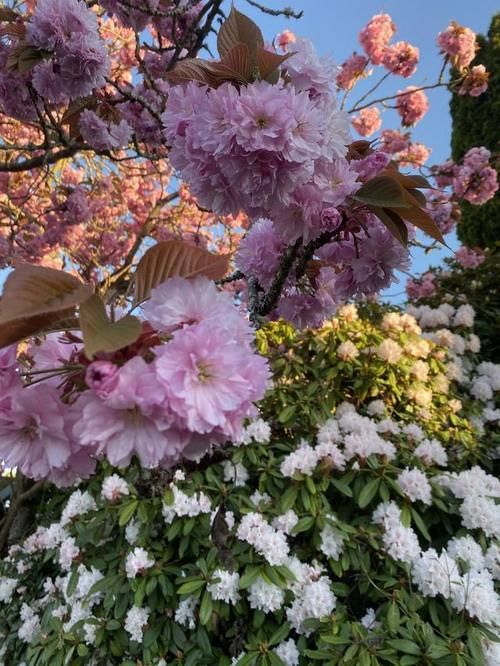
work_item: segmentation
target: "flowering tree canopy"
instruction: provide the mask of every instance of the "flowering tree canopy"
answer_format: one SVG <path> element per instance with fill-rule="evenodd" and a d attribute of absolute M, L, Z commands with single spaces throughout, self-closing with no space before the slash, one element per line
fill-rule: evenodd
<path fill-rule="evenodd" d="M 47 605 L 40 595 L 17 610 L 4 653 L 31 664 L 78 659 L 110 662 L 130 656 L 152 665 L 173 658 L 185 663 L 296 664 L 312 657 L 327 663 L 354 663 L 359 650 L 326 652 L 318 622 L 331 615 L 354 574 L 371 568 L 363 553 L 342 564 L 354 505 L 348 501 L 337 531 L 328 474 L 348 471 L 331 486 L 364 510 L 380 492 L 381 503 L 370 520 L 357 526 L 377 558 L 387 555 L 404 566 L 424 597 L 438 596 L 449 612 L 467 612 L 469 624 L 457 632 L 462 641 L 470 630 L 467 656 L 492 653 L 498 600 L 493 582 L 497 569 L 496 530 L 498 486 L 479 464 L 492 465 L 483 440 L 474 445 L 472 418 L 482 414 L 482 425 L 496 420 L 497 367 L 471 360 L 467 369 L 473 385 L 463 402 L 473 405 L 462 423 L 470 437 L 454 430 L 440 442 L 395 422 L 376 423 L 362 411 L 385 367 L 389 387 L 397 364 L 412 383 L 407 392 L 416 420 L 432 415 L 434 394 L 447 395 L 449 384 L 442 349 L 426 363 L 434 344 L 450 346 L 456 356 L 480 351 L 476 337 L 438 331 L 421 338 L 416 319 L 387 315 L 381 334 L 355 331 L 334 349 L 340 362 L 328 381 L 361 356 L 374 371 L 372 387 L 357 379 L 344 387 L 351 405 L 329 404 L 329 413 L 305 422 L 310 430 L 322 426 L 319 448 L 297 438 L 299 404 L 288 404 L 278 384 L 287 371 L 274 362 L 273 327 L 318 328 L 338 312 L 357 319 L 347 300 L 369 301 L 409 268 L 410 249 L 424 233 L 433 247 L 457 224 L 459 199 L 478 207 L 492 198 L 498 188 L 495 154 L 483 146 L 472 146 L 460 161 L 424 168 L 430 150 L 411 139 L 410 130 L 429 110 L 428 90 L 441 86 L 475 98 L 487 90 L 489 74 L 482 65 L 472 65 L 477 49 L 475 33 L 453 22 L 436 37 L 443 64 L 436 82 L 376 98 L 381 84 L 390 76 L 410 79 L 418 66 L 419 48 L 393 39 L 397 28 L 387 14 L 376 15 L 359 33 L 363 54 L 354 53 L 340 67 L 317 55 L 311 43 L 286 30 L 269 42 L 252 19 L 220 0 L 31 0 L 0 9 L 0 152 L 0 261 L 9 271 L 0 302 L 0 460 L 6 469 L 8 508 L 0 523 L 0 546 L 10 573 L 0 580 L 0 601 L 9 600 L 18 583 L 9 566 L 21 575 L 30 569 L 12 545 L 27 528 L 22 508 L 51 481 L 57 488 L 102 482 L 102 499 L 111 503 L 134 494 L 103 539 L 109 545 L 139 509 L 143 494 L 155 500 L 139 520 L 155 524 L 157 509 L 164 515 L 172 548 L 159 561 L 166 567 L 176 552 L 180 558 L 165 578 L 145 576 L 159 559 L 146 549 L 131 526 L 126 541 L 134 547 L 123 564 L 102 552 L 98 526 L 92 563 L 78 565 L 86 544 L 70 530 L 78 515 L 98 510 L 93 493 L 78 489 L 57 522 L 20 546 L 33 554 L 58 549 L 58 566 L 72 578 L 47 582 Z M 477 548 L 489 554 L 472 578 L 462 555 L 468 544 L 432 540 L 419 513 L 393 503 L 397 497 L 431 506 L 434 492 L 424 469 L 429 464 L 440 512 L 460 514 L 463 526 L 486 535 Z M 391 643 L 375 642 L 397 664 L 400 653 L 432 659 L 456 653 L 447 647 L 431 651 L 429 629 L 417 653 L 393 606 L 399 592 L 392 584 Z M 253 497 L 237 496 L 239 526 L 223 517 L 228 487 L 243 485 L 248 460 L 258 481 Z M 456 500 L 476 478 L 485 486 L 466 507 L 438 499 L 449 487 Z M 219 621 L 253 623 L 258 635 L 243 640 L 217 628 Z M 454 568 L 448 585 L 428 581 L 427 568 L 434 561 Z M 157 613 L 177 623 L 160 641 L 161 621 L 140 648 L 145 628 Z M 393 105 L 402 127 L 382 130 L 378 142 L 367 139 L 382 127 L 382 110 Z M 259 505 L 284 491 L 289 503 L 279 516 L 266 515 Z M 261 613 L 252 619 L 246 606 L 233 617 L 221 603 L 238 605 L 241 589 L 250 588 L 249 607 Z M 376 623 L 373 610 L 351 631 L 369 642 Z M 385 73 L 352 105 L 351 94 L 379 66 Z M 54 631 L 74 642 L 67 653 L 38 614 L 43 608 L 56 623 Z M 96 620 L 91 613 L 113 575 L 113 596 Z M 471 328 L 474 311 L 453 308 L 453 326 Z M 313 549 L 306 552 L 298 539 L 292 556 L 287 538 L 311 531 Z M 178 632 L 195 628 L 195 616 L 201 625 L 192 654 Z M 264 613 L 277 611 L 283 628 L 264 634 Z M 454 427 L 462 402 L 457 396 L 445 416 Z M 352 635 L 333 631 L 325 645 L 343 645 Z M 417 452 L 389 436 L 403 433 L 420 444 Z M 258 418 L 266 393 L 273 410 L 265 423 Z M 224 540 L 234 526 L 239 546 L 224 550 Z M 436 473 L 450 461 L 456 485 Z M 234 455 L 227 452 L 253 440 L 258 447 Z M 190 547 L 188 536 L 195 528 L 206 540 Z M 480 595 L 471 603 L 463 589 L 476 584 Z M 364 485 L 363 468 L 380 469 L 384 469 Z M 212 55 L 208 38 L 217 26 L 217 56 Z M 115 583 L 128 588 L 118 610 Z M 424 281 L 412 285 L 417 296 L 433 286 Z M 412 519 L 430 547 L 421 549 Z M 158 595 L 153 614 L 143 599 Z M 318 464 L 327 476 L 312 481 Z M 120 638 L 108 640 L 107 631 L 120 630 Z M 174 519 L 203 516 L 184 525 Z M 68 496 L 52 487 L 53 500 Z M 384 547 L 373 546 L 374 528 Z M 450 538 L 462 538 L 450 522 Z M 435 626 L 440 612 L 428 608 Z M 323 389 L 311 382 L 310 395 Z"/>

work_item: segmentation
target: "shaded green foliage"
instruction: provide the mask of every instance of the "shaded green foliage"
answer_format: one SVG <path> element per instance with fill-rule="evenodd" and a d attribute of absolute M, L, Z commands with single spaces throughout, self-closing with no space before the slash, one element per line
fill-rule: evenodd
<path fill-rule="evenodd" d="M 450 106 L 453 121 L 452 140 L 452 158 L 458 162 L 472 146 L 485 146 L 493 153 L 500 151 L 500 12 L 493 17 L 487 36 L 478 36 L 480 49 L 472 65 L 483 64 L 490 73 L 488 90 L 478 97 L 462 96 L 453 93 Z M 500 239 L 500 198 L 498 191 L 494 199 L 481 206 L 474 206 L 466 202 L 461 203 L 462 218 L 458 225 L 458 236 L 464 244 L 470 246 L 490 247 Z"/>

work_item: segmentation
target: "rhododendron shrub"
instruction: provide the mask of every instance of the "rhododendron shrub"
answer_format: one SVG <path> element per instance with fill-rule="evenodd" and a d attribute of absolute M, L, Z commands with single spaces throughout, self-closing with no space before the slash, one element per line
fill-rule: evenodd
<path fill-rule="evenodd" d="M 454 257 L 445 260 L 446 265 L 442 267 L 434 267 L 418 278 L 413 279 L 406 284 L 407 292 L 412 304 L 436 308 L 441 305 L 459 307 L 467 302 L 475 310 L 475 327 L 481 338 L 481 356 L 484 360 L 498 363 L 500 359 L 498 332 L 500 325 L 500 306 L 497 281 L 499 267 L 499 253 L 494 247 L 490 250 L 474 249 L 463 246 L 456 251 Z"/>
<path fill-rule="evenodd" d="M 500 572 L 499 513 L 500 482 L 492 471 L 491 435 L 497 429 L 500 411 L 450 373 L 460 357 L 466 374 L 496 377 L 495 394 L 499 395 L 498 366 L 482 368 L 469 345 L 474 326 L 470 311 L 447 309 L 453 331 L 439 343 L 434 336 L 424 335 L 413 315 L 384 308 L 345 306 L 324 329 L 300 331 L 281 321 L 259 330 L 259 347 L 268 357 L 274 372 L 274 386 L 234 443 L 197 465 L 187 462 L 176 469 L 143 471 L 136 462 L 119 471 L 104 463 L 91 480 L 63 493 L 47 489 L 36 520 L 36 528 L 9 551 L 0 566 L 0 620 L 3 663 L 53 663 L 54 655 L 75 664 L 166 664 L 181 659 L 186 664 L 285 664 L 436 663 L 497 664 Z M 173 295 L 162 320 L 174 324 L 193 314 L 189 301 L 180 313 Z M 418 312 L 421 325 L 430 314 Z M 197 317 L 209 316 L 206 307 Z"/>

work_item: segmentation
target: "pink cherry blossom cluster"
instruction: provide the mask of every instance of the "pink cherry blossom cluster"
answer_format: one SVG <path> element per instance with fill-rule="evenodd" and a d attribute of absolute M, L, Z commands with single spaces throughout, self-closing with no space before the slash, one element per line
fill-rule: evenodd
<path fill-rule="evenodd" d="M 360 32 L 359 40 L 371 62 L 376 65 L 383 65 L 390 73 L 407 78 L 413 74 L 416 70 L 419 59 L 419 49 L 404 41 L 400 41 L 393 44 L 389 43 L 396 31 L 396 27 L 389 14 L 376 14 Z"/>
<path fill-rule="evenodd" d="M 424 91 L 418 89 L 414 86 L 409 86 L 403 91 L 399 93 L 396 102 L 396 109 L 401 118 L 402 125 L 406 127 L 412 126 L 419 122 L 425 115 L 429 108 L 429 102 L 427 96 Z"/>
<path fill-rule="evenodd" d="M 480 250 L 475 250 L 465 246 L 463 246 L 456 251 L 455 256 L 456 261 L 464 268 L 476 268 L 481 265 L 484 261 L 486 257 Z"/>
<path fill-rule="evenodd" d="M 440 48 L 442 53 L 449 57 L 454 67 L 461 70 L 467 67 L 474 58 L 477 50 L 476 34 L 469 28 L 459 25 L 456 21 L 452 21 L 446 29 L 438 34 L 437 43 Z"/>
<path fill-rule="evenodd" d="M 355 116 L 353 118 L 351 122 L 356 131 L 362 136 L 366 137 L 370 136 L 379 130 L 382 124 L 382 121 L 379 109 L 376 107 L 370 107 L 363 109 Z"/>
<path fill-rule="evenodd" d="M 489 162 L 491 155 L 490 151 L 483 147 L 473 147 L 464 156 L 462 164 L 454 167 L 453 172 L 452 188 L 457 197 L 462 198 L 474 205 L 481 205 L 488 201 L 494 196 L 498 189 L 498 179 L 496 170 L 491 166 Z"/>
<path fill-rule="evenodd" d="M 149 321 L 144 323 L 143 334 L 133 346 L 115 354 L 99 354 L 97 360 L 86 361 L 76 335 L 60 338 L 53 335 L 27 352 L 32 376 L 44 380 L 25 385 L 21 380 L 22 369 L 16 364 L 16 347 L 8 347 L 0 355 L 0 457 L 8 467 L 15 467 L 32 479 L 48 478 L 58 485 L 68 485 L 92 474 L 97 459 L 104 457 L 114 466 L 127 467 L 135 455 L 145 468 L 170 467 L 184 457 L 200 459 L 212 445 L 240 436 L 244 418 L 254 413 L 253 403 L 263 397 L 269 378 L 268 362 L 252 349 L 252 329 L 234 306 L 230 296 L 217 290 L 212 282 L 200 277 L 195 279 L 173 278 L 153 289 L 152 299 L 143 306 Z"/>
<path fill-rule="evenodd" d="M 354 85 L 362 78 L 368 75 L 367 68 L 369 61 L 364 55 L 353 53 L 341 66 L 336 76 L 336 83 L 338 88 L 344 90 L 351 90 Z"/>
<path fill-rule="evenodd" d="M 487 90 L 488 86 L 489 74 L 484 65 L 480 64 L 472 67 L 467 73 L 462 81 L 458 91 L 458 95 L 468 95 L 474 97 L 480 96 L 482 94 Z"/>
<path fill-rule="evenodd" d="M 433 272 L 429 271 L 422 275 L 420 279 L 409 279 L 406 284 L 406 291 L 409 298 L 416 300 L 423 298 L 427 298 L 432 296 L 436 293 L 437 287 L 435 283 L 435 276 Z"/>
<path fill-rule="evenodd" d="M 32 80 L 35 90 L 45 99 L 50 102 L 58 103 L 90 94 L 94 88 L 103 86 L 110 67 L 110 63 L 105 43 L 99 36 L 96 16 L 85 4 L 76 0 L 38 0 L 33 14 L 27 24 L 26 31 L 26 42 L 43 53 L 43 61 L 34 67 Z"/>

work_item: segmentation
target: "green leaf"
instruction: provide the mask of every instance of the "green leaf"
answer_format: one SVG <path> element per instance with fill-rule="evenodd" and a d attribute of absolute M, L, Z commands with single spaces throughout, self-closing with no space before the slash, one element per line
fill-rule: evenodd
<path fill-rule="evenodd" d="M 293 535 L 310 530 L 314 526 L 315 518 L 312 516 L 307 516 L 300 519 L 294 527 L 291 532 Z"/>
<path fill-rule="evenodd" d="M 352 499 L 353 493 L 350 487 L 345 483 L 341 480 L 337 479 L 331 479 L 330 482 L 337 490 L 346 496 Z"/>
<path fill-rule="evenodd" d="M 107 315 L 104 303 L 99 296 L 94 295 L 79 306 L 79 316 L 86 356 L 90 359 L 98 352 L 112 352 L 117 351 L 135 342 L 142 332 L 142 324 L 136 317 L 129 315 L 115 322 L 111 321 Z"/>
<path fill-rule="evenodd" d="M 119 526 L 122 527 L 128 523 L 136 511 L 139 504 L 139 500 L 135 500 L 125 505 L 121 510 L 119 516 Z"/>
<path fill-rule="evenodd" d="M 431 541 L 431 538 L 423 520 L 419 513 L 412 507 L 411 510 L 411 514 L 414 522 L 421 534 L 429 541 Z"/>
<path fill-rule="evenodd" d="M 246 589 L 256 581 L 260 574 L 261 567 L 249 567 L 241 577 L 240 580 L 240 589 Z"/>
<path fill-rule="evenodd" d="M 288 635 L 290 631 L 290 626 L 285 622 L 272 634 L 268 642 L 269 645 L 272 646 L 276 645 L 285 639 Z"/>
<path fill-rule="evenodd" d="M 369 481 L 362 489 L 358 497 L 358 504 L 360 508 L 365 508 L 371 501 L 377 493 L 380 482 L 380 479 L 375 478 Z"/>
<path fill-rule="evenodd" d="M 297 409 L 297 404 L 291 404 L 286 407 L 279 413 L 278 418 L 279 422 L 284 424 L 291 420 L 295 413 Z"/>
<path fill-rule="evenodd" d="M 356 200 L 373 206 L 386 207 L 407 208 L 412 205 L 405 199 L 405 190 L 396 180 L 389 176 L 377 176 L 364 184 L 352 197 Z"/>
<path fill-rule="evenodd" d="M 400 623 L 400 613 L 398 605 L 394 600 L 389 605 L 387 613 L 387 625 L 392 633 L 396 633 Z"/>
<path fill-rule="evenodd" d="M 397 651 L 412 655 L 420 655 L 421 651 L 420 647 L 415 643 L 409 640 L 403 639 L 395 639 L 387 641 L 388 645 Z"/>
<path fill-rule="evenodd" d="M 213 610 L 213 605 L 211 596 L 207 590 L 205 590 L 202 599 L 199 612 L 199 617 L 201 625 L 206 625 L 210 621 Z"/>
<path fill-rule="evenodd" d="M 177 590 L 178 594 L 185 595 L 190 595 L 204 587 L 206 585 L 206 581 L 201 579 L 197 579 L 195 580 L 187 581 L 180 586 Z"/>

